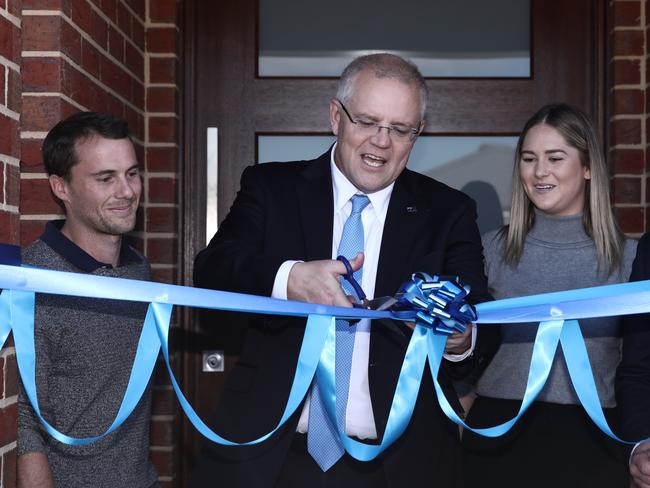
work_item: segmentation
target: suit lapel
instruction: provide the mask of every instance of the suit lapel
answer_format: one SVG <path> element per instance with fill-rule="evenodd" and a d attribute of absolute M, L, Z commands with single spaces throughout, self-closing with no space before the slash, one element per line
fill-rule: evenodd
<path fill-rule="evenodd" d="M 333 218 L 333 195 L 330 164 L 330 150 L 306 166 L 302 174 L 302 179 L 298 184 L 296 190 L 298 202 L 305 249 L 304 259 L 308 261 L 313 260 L 327 259 L 331 258 Z"/>
<path fill-rule="evenodd" d="M 411 251 L 419 236 L 419 231 L 426 222 L 429 209 L 417 197 L 417 188 L 406 169 L 396 181 L 390 200 L 383 232 L 375 290 L 375 297 L 390 295 L 394 294 L 402 283 L 407 280 L 412 272 L 410 259 Z M 369 359 L 369 378 L 371 397 L 378 436 L 383 437 L 395 387 L 406 348 L 410 339 L 410 333 L 404 325 L 399 327 L 406 332 L 404 336 L 398 334 L 378 322 L 373 324 L 371 331 Z"/>

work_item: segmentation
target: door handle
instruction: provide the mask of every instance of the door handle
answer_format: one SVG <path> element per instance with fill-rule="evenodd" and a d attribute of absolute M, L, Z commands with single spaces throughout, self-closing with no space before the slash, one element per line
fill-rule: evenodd
<path fill-rule="evenodd" d="M 218 229 L 218 128 L 214 127 L 208 127 L 207 130 L 206 185 L 206 225 L 205 229 L 206 235 L 206 245 L 208 244 Z"/>

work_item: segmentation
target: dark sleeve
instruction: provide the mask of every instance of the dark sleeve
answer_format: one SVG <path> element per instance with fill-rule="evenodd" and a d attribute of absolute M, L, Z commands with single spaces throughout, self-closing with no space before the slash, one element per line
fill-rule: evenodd
<path fill-rule="evenodd" d="M 268 220 L 267 213 L 270 188 L 266 185 L 260 171 L 254 167 L 247 167 L 242 176 L 240 189 L 228 215 L 222 223 L 207 247 L 197 255 L 194 265 L 194 284 L 199 287 L 270 296 L 277 270 L 285 259 L 280 256 L 271 256 L 264 252 L 264 236 L 267 231 Z"/>
<path fill-rule="evenodd" d="M 473 304 L 493 300 L 488 291 L 487 282 L 484 269 L 483 250 L 479 231 L 476 222 L 477 215 L 474 201 L 469 199 L 451 228 L 447 241 L 445 253 L 445 274 L 458 275 L 463 282 L 472 286 L 468 301 Z M 444 362 L 450 373 L 453 377 L 464 376 L 470 373 L 477 374 L 484 369 L 495 354 L 500 344 L 500 326 L 491 324 L 477 327 L 477 341 L 472 355 L 465 360 L 459 363 Z"/>
<path fill-rule="evenodd" d="M 616 384 L 616 397 L 619 410 L 621 436 L 626 440 L 639 440 L 650 437 L 650 313 L 626 316 L 622 317 L 622 359 L 617 371 Z M 648 261 L 650 257 L 650 233 L 643 235 L 638 245 L 636 257 L 633 263 L 630 281 L 638 281 L 650 279 Z"/>

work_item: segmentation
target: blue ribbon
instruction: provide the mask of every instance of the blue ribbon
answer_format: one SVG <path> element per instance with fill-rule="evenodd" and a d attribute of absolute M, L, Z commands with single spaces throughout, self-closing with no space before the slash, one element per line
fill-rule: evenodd
<path fill-rule="evenodd" d="M 263 436 L 242 444 L 260 443 L 274 433 L 300 405 L 315 375 L 322 389 L 329 415 L 335 416 L 334 353 L 334 317 L 354 319 L 367 318 L 415 319 L 416 323 L 401 370 L 383 439 L 379 445 L 368 445 L 349 438 L 340 432 L 343 445 L 352 456 L 360 460 L 370 460 L 377 456 L 401 435 L 410 422 L 427 358 L 441 408 L 453 421 L 468 428 L 455 413 L 446 399 L 436 379 L 448 334 L 436 333 L 435 328 L 413 310 L 393 313 L 309 304 L 233 293 L 21 267 L 0 265 L 0 287 L 5 289 L 0 298 L 0 349 L 13 329 L 20 374 L 28 397 L 47 431 L 59 441 L 70 444 L 83 444 L 94 441 L 117 429 L 137 404 L 149 380 L 160 347 L 174 387 L 182 408 L 199 431 L 214 442 L 229 445 L 239 444 L 223 438 L 208 428 L 187 401 L 173 375 L 169 362 L 168 342 L 169 322 L 173 306 L 178 305 L 247 312 L 308 317 L 296 373 L 283 415 L 275 428 Z M 130 300 L 150 303 L 127 388 L 116 418 L 105 433 L 89 438 L 73 438 L 57 431 L 42 418 L 38 405 L 35 381 L 34 324 L 34 292 L 86 297 Z M 541 321 L 533 351 L 526 390 L 519 413 L 516 417 L 498 426 L 473 430 L 481 435 L 498 436 L 506 432 L 528 408 L 547 380 L 558 343 L 562 346 L 571 377 L 579 399 L 594 422 L 609 435 L 617 439 L 605 421 L 596 390 L 582 334 L 575 319 L 650 312 L 650 281 L 645 281 L 502 300 L 476 305 L 479 324 Z M 457 304 L 456 312 L 471 313 L 450 295 L 448 302 Z M 439 288 L 457 291 L 456 297 L 468 291 L 461 286 Z"/>

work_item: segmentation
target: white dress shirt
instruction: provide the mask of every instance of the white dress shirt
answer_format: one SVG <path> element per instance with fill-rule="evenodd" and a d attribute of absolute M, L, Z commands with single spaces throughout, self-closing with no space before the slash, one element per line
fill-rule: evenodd
<path fill-rule="evenodd" d="M 357 322 L 350 377 L 345 430 L 347 435 L 363 439 L 376 439 L 377 435 L 369 389 L 368 370 L 371 320 L 364 319 Z M 364 260 L 361 286 L 369 299 L 374 298 L 374 294 L 379 256 L 383 232 L 388 206 L 394 183 L 383 189 L 367 195 L 371 203 L 362 210 L 362 221 L 364 229 Z M 361 192 L 340 172 L 334 161 L 335 144 L 331 152 L 331 170 L 333 186 L 334 211 L 332 241 L 332 259 L 336 259 L 338 248 L 344 225 L 352 210 L 351 196 Z M 272 294 L 273 298 L 286 299 L 288 278 L 292 266 L 299 261 L 286 261 L 280 266 L 275 278 Z M 303 433 L 307 433 L 311 390 L 307 396 L 296 431 Z M 471 354 L 475 341 L 474 327 L 471 347 L 466 353 L 459 355 L 444 355 L 448 360 L 459 361 Z"/>

